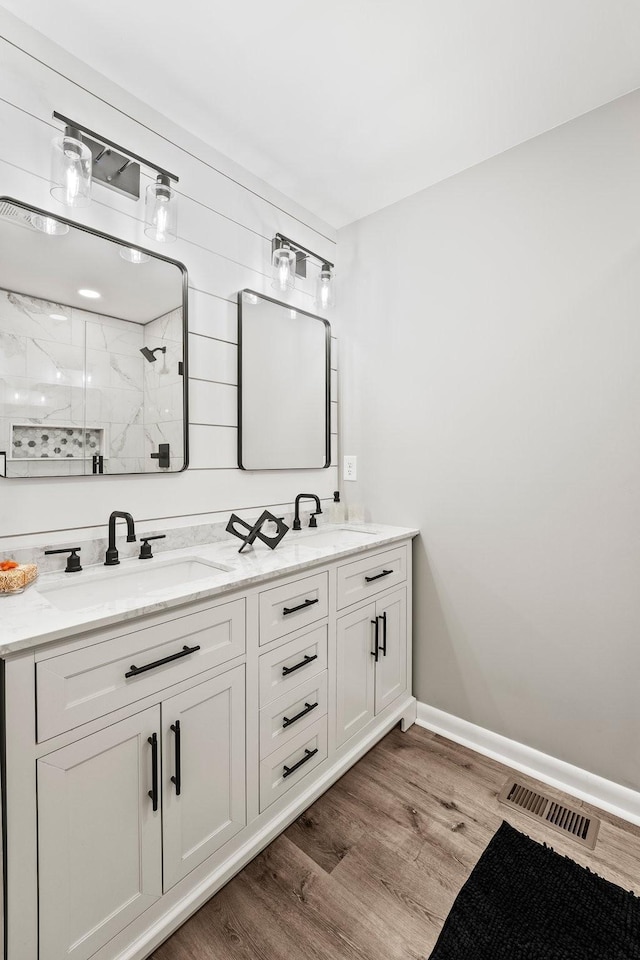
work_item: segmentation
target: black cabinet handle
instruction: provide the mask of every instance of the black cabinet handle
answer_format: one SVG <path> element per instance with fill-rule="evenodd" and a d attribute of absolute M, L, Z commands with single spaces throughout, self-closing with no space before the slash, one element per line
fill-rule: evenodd
<path fill-rule="evenodd" d="M 283 766 L 283 778 L 285 778 L 292 774 L 311 758 L 318 752 L 318 748 L 311 750 L 305 748 L 305 756 L 291 767 Z"/>
<path fill-rule="evenodd" d="M 305 655 L 303 660 L 291 667 L 282 667 L 282 675 L 286 676 L 305 666 L 313 661 L 318 658 L 318 655 Z"/>
<path fill-rule="evenodd" d="M 374 641 L 374 650 L 370 653 L 375 659 L 376 664 L 379 659 L 379 620 L 377 616 L 376 619 L 370 621 L 374 626 L 375 630 Z"/>
<path fill-rule="evenodd" d="M 292 718 L 283 717 L 282 727 L 283 729 L 287 727 L 311 712 L 313 710 L 319 706 L 318 702 L 310 704 L 305 701 L 305 708 Z"/>
<path fill-rule="evenodd" d="M 175 723 L 170 725 L 170 729 L 175 733 L 175 775 L 171 776 L 171 782 L 174 783 L 176 796 L 179 796 L 181 792 L 181 734 L 180 721 L 176 721 Z"/>
<path fill-rule="evenodd" d="M 301 610 L 306 608 L 319 602 L 319 598 L 314 599 L 307 599 L 301 604 L 291 608 L 283 607 L 283 616 L 285 616 Z"/>
<path fill-rule="evenodd" d="M 136 665 L 131 665 L 130 670 L 125 673 L 125 678 L 138 675 L 180 658 L 187 656 L 194 652 L 200 650 L 200 644 L 189 648 L 186 644 L 181 651 L 138 668 Z"/>
<path fill-rule="evenodd" d="M 152 789 L 148 791 L 148 795 L 152 800 L 152 808 L 155 813 L 158 808 L 158 747 L 157 734 L 154 732 L 151 737 L 148 737 L 148 742 L 152 748 Z"/>
<path fill-rule="evenodd" d="M 383 570 L 381 573 L 374 576 L 365 576 L 364 578 L 366 583 L 372 582 L 376 580 L 391 574 L 395 571 L 392 570 Z"/>
<path fill-rule="evenodd" d="M 381 649 L 384 657 L 386 657 L 387 653 L 387 615 L 385 611 L 380 617 L 382 621 L 383 626 L 382 637 L 382 645 Z"/>

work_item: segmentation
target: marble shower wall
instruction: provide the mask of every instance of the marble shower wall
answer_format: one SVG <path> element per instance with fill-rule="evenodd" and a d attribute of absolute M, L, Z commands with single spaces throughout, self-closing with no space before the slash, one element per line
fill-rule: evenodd
<path fill-rule="evenodd" d="M 40 459 L 8 459 L 12 447 L 11 425 L 15 423 L 41 425 L 45 437 L 47 427 L 96 428 L 106 431 L 105 472 L 127 472 L 141 469 L 144 461 L 143 394 L 144 360 L 139 351 L 143 344 L 144 328 L 137 324 L 103 316 L 5 290 L 0 290 L 0 451 L 7 451 L 7 472 L 10 477 L 72 475 L 91 472 L 91 450 L 87 459 L 67 456 L 59 438 L 53 448 L 50 441 L 43 441 L 42 451 L 49 455 Z M 70 444 L 77 438 L 77 432 L 67 438 Z M 41 443 L 41 437 L 36 433 L 33 443 Z M 20 455 L 21 448 L 14 448 L 14 454 Z"/>
<path fill-rule="evenodd" d="M 154 363 L 144 362 L 144 472 L 155 472 L 159 470 L 158 461 L 150 458 L 151 453 L 157 452 L 160 443 L 170 443 L 171 470 L 180 470 L 184 464 L 183 441 L 183 399 L 184 381 L 178 365 L 183 360 L 183 309 L 179 307 L 144 325 L 144 345 L 152 350 L 158 347 L 166 347 L 166 354 L 157 353 L 157 359 Z"/>

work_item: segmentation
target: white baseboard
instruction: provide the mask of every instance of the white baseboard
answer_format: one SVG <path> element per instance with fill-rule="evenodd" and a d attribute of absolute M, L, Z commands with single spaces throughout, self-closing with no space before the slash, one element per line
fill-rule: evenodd
<path fill-rule="evenodd" d="M 417 702 L 417 724 L 493 759 L 635 824 L 640 825 L 640 793 L 481 727 L 424 703 Z"/>

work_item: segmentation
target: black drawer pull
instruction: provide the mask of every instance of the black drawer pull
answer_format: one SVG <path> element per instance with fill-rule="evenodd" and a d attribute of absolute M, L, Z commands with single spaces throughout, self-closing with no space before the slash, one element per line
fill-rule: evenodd
<path fill-rule="evenodd" d="M 303 603 L 292 608 L 283 607 L 283 616 L 285 616 L 304 609 L 312 605 L 319 603 L 319 597 L 314 599 L 306 599 Z"/>
<path fill-rule="evenodd" d="M 318 752 L 318 748 L 311 750 L 305 748 L 305 756 L 291 767 L 283 766 L 283 778 L 285 778 L 292 774 Z"/>
<path fill-rule="evenodd" d="M 170 725 L 170 729 L 175 733 L 175 775 L 171 776 L 171 782 L 174 783 L 176 796 L 179 796 L 181 792 L 181 734 L 180 721 L 176 721 L 175 723 Z"/>
<path fill-rule="evenodd" d="M 320 704 L 317 702 L 310 704 L 305 701 L 305 708 L 292 718 L 283 717 L 282 727 L 283 729 L 294 723 L 311 712 Z"/>
<path fill-rule="evenodd" d="M 183 657 L 200 650 L 200 645 L 189 647 L 185 645 L 181 651 L 161 659 L 140 667 L 131 664 L 130 670 L 125 673 L 125 678 L 137 675 L 153 669 L 170 662 Z"/>
<path fill-rule="evenodd" d="M 376 619 L 370 621 L 374 626 L 375 630 L 374 641 L 374 648 L 371 654 L 375 658 L 375 662 L 378 663 L 379 657 L 379 620 L 377 616 Z"/>
<path fill-rule="evenodd" d="M 391 574 L 395 571 L 391 570 L 383 570 L 381 573 L 374 576 L 365 576 L 364 578 L 367 583 L 371 582 Z"/>
<path fill-rule="evenodd" d="M 152 789 L 147 792 L 152 801 L 152 808 L 155 813 L 158 808 L 158 746 L 157 735 L 155 732 L 147 739 L 152 748 Z"/>
<path fill-rule="evenodd" d="M 383 627 L 382 638 L 382 645 L 381 649 L 384 657 L 386 657 L 387 653 L 387 615 L 385 611 L 380 617 L 382 620 Z"/>
<path fill-rule="evenodd" d="M 282 675 L 286 676 L 305 666 L 315 660 L 318 659 L 318 655 L 305 655 L 303 660 L 291 667 L 282 667 Z"/>

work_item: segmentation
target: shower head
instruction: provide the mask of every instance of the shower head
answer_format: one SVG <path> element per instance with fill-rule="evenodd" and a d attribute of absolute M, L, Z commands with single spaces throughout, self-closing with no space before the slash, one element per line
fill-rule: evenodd
<path fill-rule="evenodd" d="M 154 355 L 159 352 L 166 354 L 166 346 L 159 347 L 152 350 L 145 346 L 139 350 L 148 362 L 155 362 L 158 358 Z"/>

